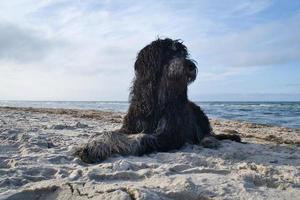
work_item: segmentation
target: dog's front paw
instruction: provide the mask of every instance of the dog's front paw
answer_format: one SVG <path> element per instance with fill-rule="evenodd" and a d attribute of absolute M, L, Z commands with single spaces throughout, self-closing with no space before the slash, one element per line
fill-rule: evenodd
<path fill-rule="evenodd" d="M 81 146 L 76 149 L 74 154 L 78 157 L 84 162 L 89 163 L 93 163 L 102 161 L 111 155 L 112 153 L 111 147 L 107 144 L 100 141 L 90 141 L 90 142 Z"/>
<path fill-rule="evenodd" d="M 201 145 L 206 148 L 218 148 L 220 146 L 220 142 L 214 137 L 208 136 L 209 137 L 205 137 L 201 140 L 200 145 Z"/>

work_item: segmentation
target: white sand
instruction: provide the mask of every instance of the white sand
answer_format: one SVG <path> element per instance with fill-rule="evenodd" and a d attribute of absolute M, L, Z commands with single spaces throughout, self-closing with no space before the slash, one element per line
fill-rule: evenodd
<path fill-rule="evenodd" d="M 179 150 L 166 153 L 154 153 L 140 157 L 114 157 L 98 164 L 86 164 L 72 156 L 72 150 L 79 144 L 85 142 L 91 134 L 119 128 L 124 114 L 103 112 L 53 109 L 44 109 L 0 108 L 0 199 L 64 199 L 117 199 L 196 199 L 300 199 L 300 131 L 284 128 L 263 126 L 233 121 L 217 120 L 212 120 L 213 126 L 216 133 L 230 133 L 235 132 L 241 135 L 248 144 L 244 144 L 228 141 L 222 141 L 222 146 L 218 149 L 206 149 L 199 146 L 188 145 Z"/>

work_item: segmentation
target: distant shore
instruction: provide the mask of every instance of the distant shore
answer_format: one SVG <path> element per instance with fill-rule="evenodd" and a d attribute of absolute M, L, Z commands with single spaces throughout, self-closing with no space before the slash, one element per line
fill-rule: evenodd
<path fill-rule="evenodd" d="M 245 144 L 228 141 L 223 141 L 220 149 L 206 149 L 196 145 L 187 145 L 181 149 L 170 152 L 164 152 L 154 153 L 140 157 L 131 156 L 127 157 L 116 156 L 98 164 L 88 165 L 75 158 L 72 153 L 75 147 L 87 141 L 90 135 L 104 131 L 116 129 L 120 127 L 124 116 L 124 112 L 112 112 L 91 110 L 69 109 L 6 107 L 0 107 L 0 199 L 33 199 L 38 196 L 42 199 L 156 199 L 210 199 L 296 199 L 300 196 L 300 146 L 300 129 L 295 129 L 249 123 L 238 121 L 215 119 L 211 119 L 211 123 L 216 134 L 223 133 L 232 133 L 240 135 Z"/>

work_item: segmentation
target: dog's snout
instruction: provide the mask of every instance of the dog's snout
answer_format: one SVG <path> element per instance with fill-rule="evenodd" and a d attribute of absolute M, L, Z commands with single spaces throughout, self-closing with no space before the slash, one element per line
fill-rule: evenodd
<path fill-rule="evenodd" d="M 194 79 L 195 81 L 195 79 L 197 75 L 197 68 L 195 64 L 193 64 L 195 63 L 189 60 L 187 60 L 186 63 L 187 74 L 189 82 L 192 82 Z"/>
<path fill-rule="evenodd" d="M 187 63 L 187 67 L 190 72 L 192 72 L 196 70 L 196 66 L 193 62 L 189 61 Z"/>
<path fill-rule="evenodd" d="M 187 70 L 189 74 L 196 74 L 197 72 L 197 68 L 195 64 L 191 61 L 187 61 Z"/>

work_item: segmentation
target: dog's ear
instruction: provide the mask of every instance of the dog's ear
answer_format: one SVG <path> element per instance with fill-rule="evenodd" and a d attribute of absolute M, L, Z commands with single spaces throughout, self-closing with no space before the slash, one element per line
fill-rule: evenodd
<path fill-rule="evenodd" d="M 142 49 L 138 54 L 134 67 L 136 76 L 145 77 L 143 78 L 148 78 L 156 76 L 161 72 L 162 68 L 161 63 L 162 65 L 162 50 L 160 46 L 161 45 L 159 40 L 156 40 Z"/>
<path fill-rule="evenodd" d="M 138 100 L 134 105 L 138 108 L 137 110 L 144 115 L 146 114 L 150 114 L 153 110 L 155 103 L 157 88 L 160 82 L 160 79 L 162 75 L 163 66 L 162 65 L 163 52 L 162 45 L 160 40 L 157 40 L 146 46 L 139 52 L 134 66 L 135 72 L 135 77 L 133 82 L 133 86 L 131 88 L 130 97 L 130 101 Z"/>

